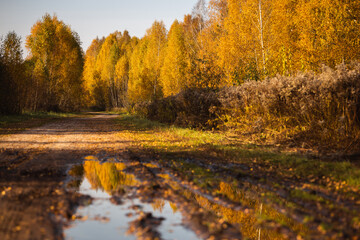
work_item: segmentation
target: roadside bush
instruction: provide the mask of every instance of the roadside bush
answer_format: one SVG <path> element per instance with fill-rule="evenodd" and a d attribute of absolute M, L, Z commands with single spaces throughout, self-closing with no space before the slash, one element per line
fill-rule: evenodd
<path fill-rule="evenodd" d="M 340 149 L 344 151 L 359 150 L 360 126 L 360 63 L 354 63 L 350 65 L 340 65 L 334 70 L 324 66 L 320 74 L 310 73 L 302 73 L 289 77 L 279 76 L 259 82 L 252 81 L 236 87 L 223 88 L 219 93 L 220 108 L 216 110 L 221 122 L 220 127 L 235 129 L 242 133 L 248 133 L 264 139 L 271 139 L 279 141 L 293 141 L 295 144 L 327 150 L 331 148 Z"/>
<path fill-rule="evenodd" d="M 214 107 L 220 107 L 220 103 L 215 92 L 209 89 L 188 88 L 176 95 L 150 102 L 137 103 L 134 107 L 135 111 L 139 114 L 152 120 L 156 120 L 161 122 L 174 124 L 182 126 L 193 127 L 207 128 L 212 126 L 210 120 L 216 119 L 216 114 L 210 111 Z"/>

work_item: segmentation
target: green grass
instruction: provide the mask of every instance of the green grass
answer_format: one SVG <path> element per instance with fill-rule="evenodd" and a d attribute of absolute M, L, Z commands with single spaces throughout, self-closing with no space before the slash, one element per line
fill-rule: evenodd
<path fill-rule="evenodd" d="M 36 112 L 34 113 L 30 112 L 26 112 L 18 115 L 0 115 L 0 135 L 7 134 L 11 134 L 31 128 L 40 126 L 56 119 L 68 117 L 73 117 L 79 115 L 74 113 L 66 113 L 44 112 Z"/>
<path fill-rule="evenodd" d="M 324 202 L 327 201 L 322 198 L 322 197 L 315 194 L 312 194 L 307 192 L 300 189 L 295 189 L 291 191 L 291 197 L 296 198 L 298 198 L 311 201 L 320 202 Z"/>
<path fill-rule="evenodd" d="M 16 115 L 0 115 L 0 125 L 3 125 L 11 123 L 17 123 L 29 120 L 36 119 L 43 119 L 56 118 L 60 118 L 74 116 L 75 114 L 69 113 L 65 113 L 45 112 L 39 112 L 31 113 L 27 112 L 27 113 Z"/>
<path fill-rule="evenodd" d="M 299 154 L 284 152 L 279 151 L 277 148 L 269 146 L 260 146 L 243 142 L 227 132 L 203 131 L 192 129 L 171 126 L 128 114 L 120 114 L 118 119 L 116 120 L 122 129 L 119 136 L 132 139 L 135 147 L 154 152 L 160 155 L 163 160 L 171 160 L 177 157 L 180 159 L 186 157 L 216 159 L 247 164 L 250 166 L 257 166 L 261 163 L 266 168 L 272 168 L 276 173 L 288 176 L 301 177 L 305 179 L 316 178 L 316 179 L 329 178 L 335 181 L 344 181 L 348 186 L 360 187 L 360 171 L 359 167 L 352 163 L 347 161 L 322 161 L 318 159 L 311 159 Z"/>

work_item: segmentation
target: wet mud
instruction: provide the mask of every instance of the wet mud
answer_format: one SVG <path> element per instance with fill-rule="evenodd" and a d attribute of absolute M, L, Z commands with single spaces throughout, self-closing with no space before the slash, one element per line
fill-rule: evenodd
<path fill-rule="evenodd" d="M 138 239 L 183 239 L 186 235 L 186 239 L 295 239 L 310 232 L 306 227 L 293 221 L 265 204 L 258 199 L 250 196 L 226 183 L 222 183 L 221 187 L 216 194 L 204 192 L 194 185 L 181 179 L 155 163 L 111 158 L 104 161 L 94 156 L 88 156 L 83 165 L 76 165 L 69 171 L 70 179 L 66 186 L 73 191 L 90 196 L 96 203 L 89 206 L 81 206 L 73 218 L 78 220 L 65 232 L 65 236 L 75 239 L 85 239 L 80 237 L 88 232 L 84 222 L 97 220 L 101 222 L 106 219 L 106 223 L 113 226 L 113 235 L 106 231 L 108 239 L 116 239 L 120 233 L 114 229 L 122 229 L 121 235 L 126 239 L 133 239 L 134 235 Z M 285 227 L 278 223 L 270 220 L 260 222 L 261 218 L 270 215 L 281 221 L 288 221 L 291 228 Z M 113 220 L 107 216 L 114 212 L 118 212 L 117 216 L 123 216 L 121 221 Z M 226 197 L 220 198 L 215 196 L 220 194 L 225 195 L 233 194 L 235 202 Z M 171 225 L 166 222 L 175 217 L 179 220 Z M 109 206 L 104 208 L 104 203 Z M 97 239 L 92 237 L 86 239 Z"/>

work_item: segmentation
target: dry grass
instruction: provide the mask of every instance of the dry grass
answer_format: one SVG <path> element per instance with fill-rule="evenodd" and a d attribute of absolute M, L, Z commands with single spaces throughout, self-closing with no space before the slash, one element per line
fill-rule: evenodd
<path fill-rule="evenodd" d="M 292 141 L 297 145 L 328 151 L 332 149 L 348 152 L 360 150 L 358 142 L 360 135 L 360 63 L 347 66 L 341 65 L 334 70 L 324 67 L 320 74 L 308 73 L 300 73 L 296 76 L 288 77 L 279 76 L 260 82 L 248 82 L 240 86 L 222 89 L 219 94 L 222 107 L 217 110 L 222 121 L 220 126 L 235 129 L 242 133 L 249 133 L 265 140 Z"/>

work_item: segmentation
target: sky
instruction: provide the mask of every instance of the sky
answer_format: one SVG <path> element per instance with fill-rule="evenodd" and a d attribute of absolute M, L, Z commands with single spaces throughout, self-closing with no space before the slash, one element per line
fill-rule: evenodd
<path fill-rule="evenodd" d="M 190 13 L 197 0 L 0 0 L 0 36 L 4 36 L 10 31 L 14 31 L 21 37 L 24 50 L 24 57 L 28 54 L 24 47 L 26 37 L 30 34 L 31 28 L 45 13 L 56 14 L 60 20 L 71 27 L 71 29 L 79 34 L 84 52 L 90 45 L 92 40 L 97 37 L 106 36 L 117 30 L 120 31 L 128 30 L 131 36 L 143 37 L 147 29 L 151 27 L 152 23 L 156 20 L 163 20 L 168 30 L 175 19 L 182 20 L 184 15 Z"/>

